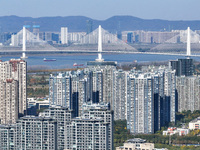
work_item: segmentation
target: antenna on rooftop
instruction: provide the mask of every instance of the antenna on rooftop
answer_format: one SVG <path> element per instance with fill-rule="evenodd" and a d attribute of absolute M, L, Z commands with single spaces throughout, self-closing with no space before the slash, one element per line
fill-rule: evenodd
<path fill-rule="evenodd" d="M 102 58 L 102 53 L 101 55 L 102 49 L 102 38 L 101 25 L 99 25 L 99 31 L 98 44 L 98 50 L 99 54 L 98 52 L 98 58 L 95 60 L 101 62 L 105 60 L 103 59 Z"/>

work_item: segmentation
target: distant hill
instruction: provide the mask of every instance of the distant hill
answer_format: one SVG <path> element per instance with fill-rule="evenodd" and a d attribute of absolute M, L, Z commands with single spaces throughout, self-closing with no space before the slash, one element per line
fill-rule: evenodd
<path fill-rule="evenodd" d="M 168 31 L 172 29 L 175 30 L 183 30 L 187 29 L 188 26 L 190 26 L 192 30 L 200 30 L 200 22 L 199 20 L 195 21 L 173 21 L 154 19 L 150 20 L 137 18 L 138 17 L 128 16 L 114 16 L 108 19 L 104 20 L 96 20 L 86 17 L 82 16 L 78 16 L 56 17 L 47 17 L 33 18 L 29 17 L 7 16 L 3 16 L 1 17 L 0 18 L 0 30 L 3 32 L 17 32 L 23 28 L 21 27 L 25 24 L 33 25 L 34 24 L 40 25 L 40 31 L 56 31 L 60 32 L 60 27 L 67 26 L 69 30 L 69 32 L 78 32 L 83 31 L 85 32 L 87 27 L 86 25 L 86 21 L 88 20 L 92 20 L 93 22 L 93 29 L 97 29 L 98 25 L 102 25 L 103 28 L 111 32 L 115 33 L 120 30 L 123 31 L 139 30 L 143 30 L 148 31 L 146 30 L 155 31 L 161 31 L 165 30 Z"/>

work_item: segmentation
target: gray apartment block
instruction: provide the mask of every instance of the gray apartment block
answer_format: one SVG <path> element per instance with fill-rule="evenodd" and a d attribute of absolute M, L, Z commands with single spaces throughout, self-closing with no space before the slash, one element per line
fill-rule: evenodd
<path fill-rule="evenodd" d="M 127 123 L 128 127 L 130 130 L 130 132 L 135 134 L 144 133 L 148 134 L 149 133 L 154 133 L 154 100 L 153 85 L 153 81 L 152 77 L 147 74 L 140 74 L 136 77 L 132 76 L 131 75 L 129 80 L 130 90 L 130 94 L 129 108 L 129 114 L 126 115 L 128 116 Z"/>
<path fill-rule="evenodd" d="M 108 149 L 111 150 L 113 149 L 113 133 L 114 117 L 114 113 L 112 109 L 111 111 L 110 105 L 111 104 L 107 103 L 101 102 L 103 103 L 95 104 L 87 103 L 83 104 L 82 108 L 83 110 L 82 116 L 85 118 L 90 118 L 88 119 L 94 118 L 92 119 L 99 118 L 103 119 L 104 123 L 108 123 Z"/>
<path fill-rule="evenodd" d="M 51 118 L 49 117 L 40 117 L 30 116 L 26 116 L 21 118 L 17 121 L 17 138 L 16 143 L 17 141 L 16 148 L 18 150 L 41 150 L 45 149 L 52 150 L 56 150 L 57 148 L 57 122 Z"/>
<path fill-rule="evenodd" d="M 82 118 L 76 117 L 78 118 L 72 119 L 71 125 L 69 126 L 70 130 L 70 134 L 71 136 L 69 145 L 70 146 L 65 149 L 76 150 L 107 150 L 111 148 L 109 148 L 109 144 L 108 129 L 109 123 L 105 123 L 103 119 L 99 118 L 90 118 L 92 119 L 81 117 Z"/>
<path fill-rule="evenodd" d="M 1 118 L 3 124 L 15 123 L 18 118 L 18 113 L 20 116 L 25 114 L 27 106 L 26 86 L 26 77 L 27 65 L 25 61 L 24 60 L 16 59 L 11 59 L 11 60 L 3 62 L 1 60 L 0 65 L 0 93 L 1 93 L 0 97 L 0 101 L 1 105 L 0 106 L 1 113 L 0 120 Z"/>
<path fill-rule="evenodd" d="M 0 109 L 1 107 L 0 112 L 1 124 L 12 124 L 16 123 L 16 122 L 18 118 L 19 112 L 18 108 L 19 105 L 18 82 L 19 81 L 11 79 L 7 79 L 4 81 L 0 80 Z"/>
<path fill-rule="evenodd" d="M 61 74 L 61 73 L 56 76 L 51 75 L 50 77 L 49 84 L 49 96 L 50 106 L 55 105 L 57 106 L 70 107 L 71 97 L 71 76 L 69 71 L 69 74 Z"/>
<path fill-rule="evenodd" d="M 52 118 L 56 121 L 57 121 L 57 149 L 59 150 L 63 150 L 69 141 L 69 132 L 67 125 L 68 127 L 70 123 L 71 125 L 71 120 L 73 117 L 73 111 L 69 110 L 69 108 L 58 106 L 54 106 L 56 107 L 51 107 L 38 115 L 42 117 L 46 116 L 46 117 L 48 116 Z"/>
<path fill-rule="evenodd" d="M 114 120 L 126 120 L 127 118 L 127 102 L 128 98 L 127 87 L 127 80 L 128 72 L 120 70 L 114 72 L 113 85 L 113 106 L 112 106 L 115 113 L 114 114 Z"/>
<path fill-rule="evenodd" d="M 16 150 L 16 125 L 0 125 L 0 146 L 1 150 Z"/>
<path fill-rule="evenodd" d="M 191 77 L 183 76 L 179 76 L 181 77 L 177 77 L 176 81 L 176 85 L 178 96 L 178 111 L 180 112 L 190 110 L 193 112 L 193 111 L 198 110 L 200 109 L 200 77 L 198 76 L 189 76 Z"/>
<path fill-rule="evenodd" d="M 108 61 L 104 61 L 100 62 L 96 61 L 89 61 L 91 62 L 87 62 L 88 68 L 91 72 L 97 72 L 102 73 L 102 76 L 100 77 L 98 77 L 100 82 L 97 83 L 96 80 L 98 79 L 94 78 L 93 85 L 94 90 L 95 92 L 95 87 L 98 87 L 100 90 L 102 85 L 103 90 L 101 91 L 97 91 L 101 94 L 103 94 L 104 95 L 99 95 L 99 102 L 102 102 L 100 101 L 101 99 L 106 103 L 110 103 L 111 105 L 111 109 L 114 109 L 112 108 L 113 104 L 112 105 L 113 101 L 113 74 L 116 69 L 117 62 Z M 92 101 L 95 102 L 95 100 Z M 96 76 L 95 73 L 94 75 Z M 96 82 L 96 86 L 95 84 Z M 100 83 L 101 82 L 103 83 Z"/>
<path fill-rule="evenodd" d="M 76 116 L 80 115 L 81 109 L 81 105 L 86 101 L 87 97 L 87 78 L 84 77 L 83 71 L 77 71 L 75 72 L 68 72 L 61 74 L 61 73 L 55 76 L 51 75 L 50 77 L 49 86 L 49 91 L 50 107 L 59 106 L 66 107 L 74 110 L 75 116 Z"/>
<path fill-rule="evenodd" d="M 152 133 L 160 129 L 160 127 L 164 125 L 169 122 L 175 122 L 175 114 L 177 110 L 176 85 L 175 71 L 170 70 L 166 68 L 155 68 L 145 71 L 144 69 L 142 72 L 138 71 L 139 72 L 133 71 L 129 72 L 127 82 L 127 121 L 127 125 L 131 132 L 136 134 L 141 133 Z"/>

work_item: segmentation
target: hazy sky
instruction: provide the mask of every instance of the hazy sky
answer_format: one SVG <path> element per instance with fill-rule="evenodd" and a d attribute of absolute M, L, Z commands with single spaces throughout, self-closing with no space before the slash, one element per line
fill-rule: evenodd
<path fill-rule="evenodd" d="M 78 15 L 90 17 L 94 19 L 98 19 L 103 20 L 115 15 L 129 15 L 141 18 L 148 19 L 156 19 L 179 20 L 200 20 L 200 0 L 0 0 L 0 16 L 14 15 L 21 16 L 35 17 L 54 16 L 76 16 Z"/>

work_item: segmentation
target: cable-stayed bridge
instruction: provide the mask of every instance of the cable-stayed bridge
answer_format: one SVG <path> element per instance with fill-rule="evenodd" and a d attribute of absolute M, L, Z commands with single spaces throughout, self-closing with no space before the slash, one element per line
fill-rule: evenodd
<path fill-rule="evenodd" d="M 200 43 L 200 35 L 192 31 L 188 28 L 187 30 L 184 30 L 162 43 L 155 46 L 151 48 L 146 52 L 142 52 L 138 50 L 134 47 L 121 40 L 117 38 L 117 35 L 109 33 L 109 32 L 103 29 L 101 30 L 103 47 L 102 45 L 103 53 L 110 53 L 145 54 L 171 55 L 188 56 L 196 57 L 200 57 Z M 27 54 L 35 54 L 56 53 L 98 53 L 97 48 L 98 39 L 99 33 L 97 29 L 90 33 L 84 36 L 77 42 L 69 46 L 54 46 L 43 40 L 39 39 L 39 37 L 28 30 L 25 27 L 15 35 L 13 36 L 18 37 L 11 43 L 17 43 L 18 46 L 0 46 L 0 54 L 4 55 L 5 54 L 14 54 L 18 53 Z M 191 55 L 191 48 L 193 53 Z M 186 46 L 187 48 L 187 54 L 186 51 Z"/>

